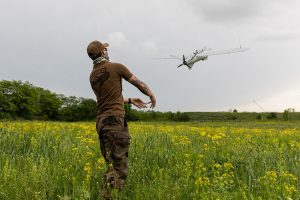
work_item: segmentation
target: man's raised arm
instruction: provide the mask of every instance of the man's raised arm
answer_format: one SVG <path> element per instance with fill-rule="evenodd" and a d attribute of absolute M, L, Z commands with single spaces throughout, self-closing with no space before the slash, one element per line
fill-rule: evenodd
<path fill-rule="evenodd" d="M 156 99 L 153 93 L 150 89 L 145 83 L 141 81 L 134 75 L 133 75 L 129 78 L 128 82 L 129 82 L 136 87 L 144 94 L 148 96 L 150 98 L 151 102 L 150 108 L 154 108 L 156 105 Z"/>

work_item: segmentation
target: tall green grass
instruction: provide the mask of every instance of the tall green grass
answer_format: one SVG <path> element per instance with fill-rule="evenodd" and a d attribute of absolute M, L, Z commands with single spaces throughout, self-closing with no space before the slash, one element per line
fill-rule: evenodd
<path fill-rule="evenodd" d="M 132 137 L 129 156 L 129 172 L 124 191 L 114 193 L 115 198 L 132 200 L 151 199 L 271 199 L 300 199 L 300 128 L 299 123 L 295 122 L 252 122 L 172 123 L 139 123 L 129 123 L 130 133 Z M 102 183 L 102 176 L 106 169 L 101 155 L 94 123 L 63 123 L 41 122 L 0 122 L 0 199 L 101 199 L 98 194 Z"/>

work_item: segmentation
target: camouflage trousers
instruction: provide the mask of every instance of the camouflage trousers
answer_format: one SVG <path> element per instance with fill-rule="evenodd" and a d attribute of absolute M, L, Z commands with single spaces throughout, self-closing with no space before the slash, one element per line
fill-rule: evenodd
<path fill-rule="evenodd" d="M 103 191 L 110 191 L 110 189 L 116 189 L 120 190 L 124 187 L 124 183 L 128 173 L 128 154 L 130 143 L 130 136 L 128 132 L 127 124 L 124 118 L 120 117 L 108 116 L 110 117 L 102 117 L 97 120 L 97 130 L 99 137 L 101 151 L 104 158 L 108 166 L 108 169 L 104 175 L 103 186 Z"/>

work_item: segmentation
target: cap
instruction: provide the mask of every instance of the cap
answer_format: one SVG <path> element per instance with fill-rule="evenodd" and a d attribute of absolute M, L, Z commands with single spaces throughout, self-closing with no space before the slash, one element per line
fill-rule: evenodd
<path fill-rule="evenodd" d="M 89 44 L 87 48 L 87 52 L 90 58 L 93 60 L 100 56 L 102 50 L 108 47 L 110 45 L 107 43 L 102 43 L 98 41 L 94 40 L 96 41 L 93 41 Z"/>

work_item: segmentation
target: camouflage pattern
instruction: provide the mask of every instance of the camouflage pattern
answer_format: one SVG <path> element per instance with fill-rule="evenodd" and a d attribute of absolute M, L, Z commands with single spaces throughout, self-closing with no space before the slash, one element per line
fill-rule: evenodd
<path fill-rule="evenodd" d="M 104 192 L 112 189 L 116 189 L 120 190 L 123 188 L 125 180 L 127 176 L 128 172 L 128 152 L 130 144 L 130 136 L 128 130 L 127 123 L 123 117 L 118 117 L 110 116 L 108 117 L 100 117 L 97 121 L 97 131 L 99 136 L 101 152 L 104 157 L 106 162 L 108 166 L 108 169 L 104 175 L 103 188 Z"/>

